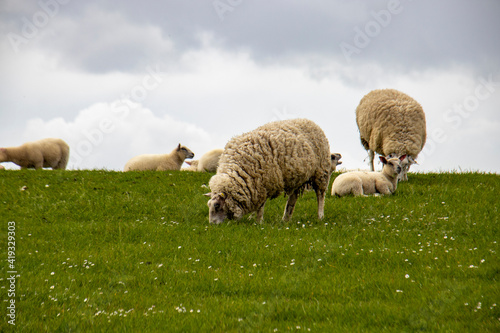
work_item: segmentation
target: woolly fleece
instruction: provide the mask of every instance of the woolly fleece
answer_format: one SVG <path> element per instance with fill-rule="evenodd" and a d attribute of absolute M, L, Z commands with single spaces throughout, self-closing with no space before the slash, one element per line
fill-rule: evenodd
<path fill-rule="evenodd" d="M 18 165 L 23 169 L 28 168 L 42 169 L 43 168 L 61 169 L 65 170 L 69 159 L 69 147 L 67 143 L 61 139 L 55 138 L 48 138 L 25 143 L 18 147 L 0 148 L 0 162 L 12 162 Z"/>
<path fill-rule="evenodd" d="M 414 161 L 422 149 L 426 141 L 426 124 L 425 115 L 420 104 L 407 95 L 399 91 L 392 89 L 382 89 L 380 90 L 374 90 L 370 92 L 362 98 L 356 110 L 356 119 L 360 134 L 360 139 L 364 148 L 369 151 L 370 157 L 371 169 L 373 172 L 373 152 L 386 156 L 393 154 L 398 157 L 407 153 Z"/>
<path fill-rule="evenodd" d="M 328 140 L 320 127 L 310 120 L 304 119 L 296 119 L 268 123 L 252 131 L 233 138 L 227 143 L 219 161 L 217 172 L 211 179 L 209 183 L 212 193 L 212 198 L 218 194 L 223 194 L 225 204 L 229 212 L 229 217 L 240 218 L 245 214 L 263 209 L 264 204 L 268 198 L 275 198 L 283 192 L 287 195 L 298 195 L 307 182 L 312 183 L 318 197 L 318 202 L 327 190 L 331 169 L 331 158 Z M 323 210 L 318 203 L 318 216 L 323 217 Z"/>
<path fill-rule="evenodd" d="M 186 147 L 179 144 L 173 151 L 168 154 L 149 154 L 139 155 L 132 158 L 127 162 L 124 168 L 124 171 L 137 171 L 154 170 L 158 171 L 175 170 L 180 170 L 182 164 L 186 158 L 190 158 L 194 157 L 194 153 Z"/>

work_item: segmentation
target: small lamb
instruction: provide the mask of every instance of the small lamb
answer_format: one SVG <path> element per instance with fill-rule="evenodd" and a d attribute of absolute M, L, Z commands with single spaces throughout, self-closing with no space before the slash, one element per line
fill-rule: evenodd
<path fill-rule="evenodd" d="M 180 170 L 181 166 L 186 158 L 194 158 L 194 153 L 186 147 L 179 144 L 173 151 L 168 154 L 149 154 L 139 155 L 132 158 L 127 162 L 124 168 L 124 172 L 131 171 L 137 171 L 154 170 L 158 171 L 175 170 Z"/>
<path fill-rule="evenodd" d="M 61 169 L 65 170 L 69 159 L 69 147 L 67 143 L 61 139 L 55 138 L 47 138 L 36 141 L 24 143 L 23 145 L 16 147 L 0 148 L 0 162 L 12 162 L 18 165 L 23 169 L 29 168 L 40 169 L 44 168 Z"/>
<path fill-rule="evenodd" d="M 216 172 L 220 156 L 222 155 L 223 149 L 214 149 L 202 155 L 202 156 L 199 160 L 187 161 L 185 162 L 191 167 L 184 169 L 189 171 L 208 172 Z"/>
<path fill-rule="evenodd" d="M 402 171 L 401 161 L 405 159 L 407 155 L 404 155 L 399 158 L 392 158 L 388 160 L 384 157 L 380 155 L 380 159 L 383 164 L 383 168 L 381 172 L 365 171 L 355 171 L 342 174 L 333 181 L 331 195 L 336 195 L 340 197 L 352 194 L 355 196 L 366 196 L 369 194 L 380 195 L 389 195 L 395 192 L 398 181 L 398 177 Z"/>

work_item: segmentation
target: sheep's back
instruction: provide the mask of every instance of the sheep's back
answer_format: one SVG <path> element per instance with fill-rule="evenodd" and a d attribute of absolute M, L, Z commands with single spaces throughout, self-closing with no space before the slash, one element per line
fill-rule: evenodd
<path fill-rule="evenodd" d="M 420 104 L 408 95 L 393 89 L 373 90 L 363 97 L 356 110 L 356 119 L 360 133 L 361 140 L 365 148 L 369 148 L 382 155 L 387 155 L 391 153 L 406 154 L 417 156 L 425 144 L 426 138 L 426 128 L 425 115 Z"/>
<path fill-rule="evenodd" d="M 315 176 L 320 177 L 321 174 L 328 174 L 330 166 L 330 155 L 328 142 L 322 130 L 311 121 L 299 119 L 292 121 L 282 121 L 270 123 L 262 126 L 253 131 L 235 137 L 228 142 L 219 161 L 218 173 L 226 173 L 240 178 L 259 193 L 266 192 L 269 197 L 277 196 L 283 191 L 289 193 Z"/>

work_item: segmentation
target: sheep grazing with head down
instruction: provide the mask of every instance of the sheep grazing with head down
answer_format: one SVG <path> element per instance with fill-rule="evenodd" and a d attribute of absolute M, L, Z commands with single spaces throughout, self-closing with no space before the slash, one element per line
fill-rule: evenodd
<path fill-rule="evenodd" d="M 214 149 L 204 154 L 199 160 L 195 160 L 188 162 L 187 160 L 186 162 L 190 167 L 184 170 L 192 171 L 205 172 L 216 172 L 220 156 L 224 150 L 221 149 Z"/>
<path fill-rule="evenodd" d="M 400 180 L 407 180 L 407 173 L 411 165 L 415 163 L 418 155 L 421 151 L 426 141 L 426 124 L 425 115 L 420 104 L 407 95 L 399 91 L 392 89 L 383 89 L 379 90 L 374 90 L 370 92 L 362 98 L 356 110 L 356 119 L 360 134 L 360 139 L 363 146 L 369 152 L 370 165 L 371 171 L 375 171 L 373 163 L 375 152 L 387 158 L 387 159 L 407 155 L 407 157 L 402 163 L 403 170 L 400 176 Z"/>
<path fill-rule="evenodd" d="M 168 154 L 149 154 L 139 155 L 132 158 L 127 162 L 124 168 L 124 171 L 137 171 L 154 170 L 158 171 L 175 170 L 180 170 L 181 166 L 186 158 L 194 158 L 194 153 L 186 147 L 179 144 L 173 151 Z"/>
<path fill-rule="evenodd" d="M 69 159 L 69 147 L 67 143 L 61 139 L 55 138 L 47 138 L 36 141 L 24 143 L 23 145 L 16 147 L 0 148 L 0 162 L 12 162 L 18 165 L 23 169 L 29 168 L 40 169 L 44 168 L 61 169 L 65 170 Z"/>
<path fill-rule="evenodd" d="M 351 194 L 355 196 L 365 196 L 369 194 L 375 194 L 390 195 L 396 190 L 399 175 L 402 171 L 402 161 L 407 157 L 404 155 L 399 158 L 392 158 L 387 160 L 384 156 L 380 156 L 380 160 L 384 164 L 382 171 L 378 172 L 370 171 L 353 171 L 342 174 L 336 177 L 332 185 L 332 189 L 331 194 L 342 197 Z"/>
<path fill-rule="evenodd" d="M 227 143 L 219 161 L 217 172 L 210 180 L 209 185 L 211 192 L 206 195 L 211 198 L 208 202 L 209 210 L 209 222 L 216 224 L 222 223 L 226 219 L 238 219 L 251 212 L 257 212 L 257 221 L 262 222 L 264 206 L 268 198 L 275 198 L 284 192 L 288 197 L 283 217 L 284 222 L 291 219 L 298 196 L 303 190 L 306 184 L 310 183 L 316 192 L 318 207 L 318 218 L 323 218 L 325 193 L 327 189 L 331 172 L 331 158 L 328 140 L 320 127 L 310 120 L 304 119 L 295 119 L 268 123 L 252 131 L 233 138 Z"/>

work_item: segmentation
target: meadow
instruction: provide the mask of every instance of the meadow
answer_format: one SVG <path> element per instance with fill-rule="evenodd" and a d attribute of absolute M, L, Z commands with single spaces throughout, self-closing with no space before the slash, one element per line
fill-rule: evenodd
<path fill-rule="evenodd" d="M 299 198 L 292 221 L 280 222 L 286 198 L 280 197 L 266 203 L 263 224 L 256 224 L 250 217 L 220 225 L 209 225 L 206 193 L 211 174 L 187 172 L 140 172 L 32 170 L 1 170 L 0 175 L 1 311 L 0 331 L 39 332 L 87 332 L 91 331 L 142 332 L 288 332 L 412 332 L 416 331 L 449 332 L 500 332 L 499 194 L 500 177 L 494 174 L 452 173 L 409 174 L 409 182 L 400 183 L 395 194 L 389 197 L 335 198 L 327 195 L 324 220 L 318 220 L 315 194 L 309 191 Z M 8 232 L 11 225 L 15 226 L 15 261 L 8 261 Z M 17 271 L 14 297 L 9 296 L 9 271 Z M 15 299 L 15 326 L 8 323 L 8 306 Z"/>

